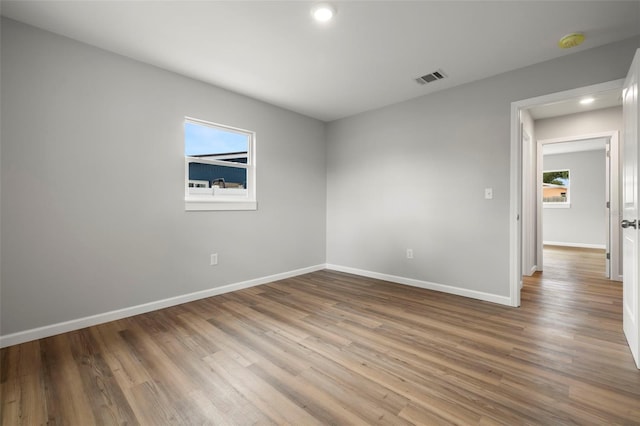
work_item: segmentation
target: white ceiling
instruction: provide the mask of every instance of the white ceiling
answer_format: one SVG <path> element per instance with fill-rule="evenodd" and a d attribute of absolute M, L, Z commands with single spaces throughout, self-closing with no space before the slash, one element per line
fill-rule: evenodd
<path fill-rule="evenodd" d="M 105 49 L 326 121 L 348 116 L 568 54 L 606 44 L 640 34 L 640 1 L 364 1 L 334 1 L 338 14 L 327 26 L 312 22 L 309 12 L 314 2 L 298 1 L 13 1 L 4 0 L 1 11 L 4 16 L 55 32 Z M 556 46 L 559 37 L 574 31 L 585 32 L 586 40 L 582 46 L 563 51 Z M 449 78 L 422 86 L 413 79 L 439 69 L 443 69 Z"/>

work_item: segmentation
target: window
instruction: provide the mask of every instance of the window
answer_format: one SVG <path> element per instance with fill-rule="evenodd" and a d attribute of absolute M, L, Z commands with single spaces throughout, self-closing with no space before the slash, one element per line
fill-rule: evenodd
<path fill-rule="evenodd" d="M 566 208 L 570 207 L 570 172 L 567 168 L 563 170 L 559 170 L 543 171 L 543 206 L 550 208 L 557 207 L 562 208 Z"/>
<path fill-rule="evenodd" d="M 255 194 L 255 133 L 191 118 L 186 118 L 184 123 L 185 155 L 185 210 L 255 210 L 257 206 Z"/>

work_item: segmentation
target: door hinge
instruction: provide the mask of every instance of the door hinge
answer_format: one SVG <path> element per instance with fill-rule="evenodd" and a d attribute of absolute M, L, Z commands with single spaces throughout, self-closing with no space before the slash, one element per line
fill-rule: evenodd
<path fill-rule="evenodd" d="M 606 208 L 610 208 L 610 203 L 608 200 L 606 203 Z"/>
<path fill-rule="evenodd" d="M 606 157 L 610 157 L 610 152 L 608 149 L 606 152 Z"/>
<path fill-rule="evenodd" d="M 606 259 L 609 260 L 610 260 L 610 253 L 606 253 Z"/>

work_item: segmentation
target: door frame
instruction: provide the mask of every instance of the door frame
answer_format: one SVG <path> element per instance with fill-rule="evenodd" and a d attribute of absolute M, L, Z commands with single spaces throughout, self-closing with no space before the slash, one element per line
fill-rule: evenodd
<path fill-rule="evenodd" d="M 521 135 L 522 137 L 522 199 L 522 212 L 521 216 L 522 226 L 522 272 L 523 276 L 530 276 L 540 269 L 538 265 L 536 248 L 525 242 L 535 241 L 537 237 L 536 232 L 537 224 L 535 220 L 537 216 L 536 191 L 535 177 L 533 177 L 537 172 L 534 168 L 531 160 L 537 158 L 536 151 L 536 143 L 528 132 L 524 130 L 524 124 Z M 521 278 L 519 285 L 522 289 L 523 283 Z"/>
<path fill-rule="evenodd" d="M 536 175 L 536 219 L 537 227 L 536 250 L 536 262 L 538 271 L 542 271 L 544 263 L 543 256 L 543 215 L 542 190 L 543 156 L 542 147 L 547 144 L 576 142 L 584 140 L 603 139 L 607 140 L 605 148 L 606 156 L 606 174 L 605 196 L 609 204 L 608 212 L 605 225 L 607 230 L 606 241 L 606 250 L 610 255 L 607 264 L 607 278 L 617 281 L 622 281 L 622 272 L 620 268 L 620 234 L 618 225 L 620 213 L 619 207 L 620 201 L 619 184 L 620 180 L 619 169 L 619 130 L 608 131 L 588 134 L 576 135 L 550 139 L 538 140 L 536 146 L 536 153 L 537 157 L 536 166 L 537 170 Z"/>
<path fill-rule="evenodd" d="M 521 224 L 522 204 L 522 163 L 521 110 L 537 105 L 545 104 L 562 101 L 582 96 L 591 95 L 606 91 L 617 89 L 623 90 L 624 79 L 607 82 L 526 99 L 511 103 L 510 154 L 509 237 L 509 293 L 510 305 L 516 307 L 521 306 L 520 282 L 522 278 L 522 228 Z"/>

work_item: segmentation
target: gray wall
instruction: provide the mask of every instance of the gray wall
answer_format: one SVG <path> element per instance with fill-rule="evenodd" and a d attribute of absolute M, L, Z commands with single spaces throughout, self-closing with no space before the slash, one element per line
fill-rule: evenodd
<path fill-rule="evenodd" d="M 605 149 L 594 151 L 587 151 L 543 156 L 543 170 L 570 170 L 570 208 L 543 208 L 543 242 L 550 242 L 606 246 L 606 231 L 605 184 L 606 180 Z"/>
<path fill-rule="evenodd" d="M 640 39 L 635 39 L 581 52 L 419 98 L 330 123 L 327 132 L 327 263 L 427 281 L 504 296 L 509 295 L 509 198 L 510 104 L 514 101 L 617 79 L 625 77 Z M 484 187 L 494 187 L 494 200 L 484 200 Z M 405 248 L 413 248 L 415 259 L 405 259 Z"/>
<path fill-rule="evenodd" d="M 2 20 L 1 176 L 1 329 L 2 335 L 326 262 L 507 296 L 508 288 L 509 111 L 512 101 L 624 77 L 639 38 L 550 61 L 342 120 L 326 125 L 318 121 L 9 20 Z M 257 131 L 259 210 L 246 212 L 184 212 L 182 118 L 187 115 Z M 212 251 L 220 254 L 220 266 L 212 267 L 207 264 Z M 483 200 L 484 187 L 494 187 L 494 200 Z M 414 248 L 415 260 L 405 260 L 405 248 Z"/>
<path fill-rule="evenodd" d="M 537 140 L 555 139 L 611 131 L 618 131 L 620 140 L 619 145 L 622 146 L 623 130 L 623 124 L 622 107 L 613 107 L 598 110 L 552 118 L 535 120 L 535 131 Z"/>
<path fill-rule="evenodd" d="M 288 111 L 9 20 L 2 19 L 1 98 L 2 268 L 1 331 L 2 335 L 237 282 L 325 263 L 325 124 Z M 230 212 L 184 212 L 184 153 L 182 124 L 185 115 L 257 131 L 258 211 Z M 209 254 L 219 253 L 219 266 L 209 267 Z"/>

